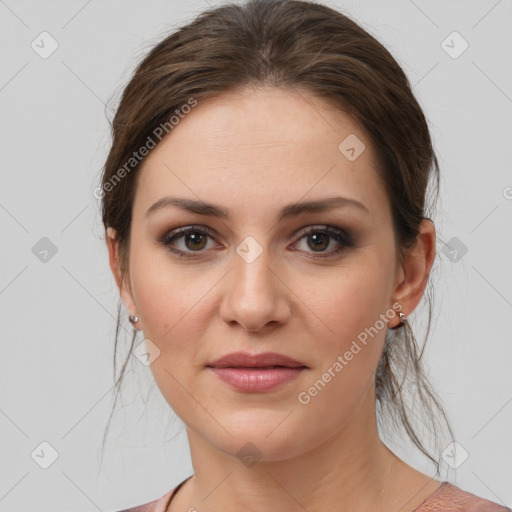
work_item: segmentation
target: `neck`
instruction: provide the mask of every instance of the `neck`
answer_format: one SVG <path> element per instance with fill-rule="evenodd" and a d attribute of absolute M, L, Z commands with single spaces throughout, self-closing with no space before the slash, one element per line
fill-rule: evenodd
<path fill-rule="evenodd" d="M 336 510 L 342 502 L 344 511 L 369 510 L 386 510 L 386 500 L 395 501 L 393 485 L 389 484 L 402 462 L 380 441 L 376 422 L 374 397 L 369 394 L 369 399 L 362 404 L 352 421 L 348 422 L 330 439 L 300 439 L 292 440 L 282 439 L 283 449 L 279 455 L 275 443 L 266 453 L 257 446 L 269 446 L 270 437 L 279 435 L 279 429 L 252 445 L 246 445 L 247 452 L 255 461 L 238 457 L 237 453 L 247 440 L 239 442 L 228 450 L 222 450 L 191 429 L 187 428 L 194 473 L 188 493 L 181 496 L 186 510 L 191 507 L 210 512 L 233 510 L 261 511 L 304 510 L 311 512 L 323 510 Z M 309 450 L 300 442 L 308 444 Z"/>

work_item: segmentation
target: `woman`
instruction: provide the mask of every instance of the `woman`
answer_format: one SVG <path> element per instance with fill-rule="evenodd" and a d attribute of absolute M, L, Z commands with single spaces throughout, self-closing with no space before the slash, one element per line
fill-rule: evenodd
<path fill-rule="evenodd" d="M 438 431 L 435 408 L 451 428 L 422 368 L 408 319 L 424 295 L 435 256 L 435 226 L 426 213 L 427 188 L 432 179 L 438 185 L 439 171 L 426 120 L 399 65 L 382 45 L 346 16 L 327 7 L 309 2 L 252 0 L 243 6 L 231 5 L 212 9 L 159 43 L 143 60 L 125 89 L 113 123 L 113 142 L 102 177 L 103 215 L 111 267 L 135 333 L 144 331 L 146 360 L 168 405 L 186 424 L 194 474 L 160 498 L 130 511 L 322 510 L 411 511 L 444 510 L 510 510 L 418 471 L 395 455 L 381 440 L 377 423 L 387 417 L 403 427 L 417 447 L 439 467 L 439 462 L 424 446 L 412 423 L 418 413 Z M 410 390 L 417 390 L 421 409 L 410 411 L 407 400 Z"/>

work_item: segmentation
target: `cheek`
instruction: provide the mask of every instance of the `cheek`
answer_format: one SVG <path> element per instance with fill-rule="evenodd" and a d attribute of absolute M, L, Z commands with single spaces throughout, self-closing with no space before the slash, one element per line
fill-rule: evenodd
<path fill-rule="evenodd" d="M 331 411 L 333 425 L 350 415 L 372 383 L 374 373 L 381 355 L 387 329 L 387 319 L 385 315 L 389 304 L 388 288 L 389 276 L 386 263 L 369 252 L 355 264 L 349 265 L 320 278 L 302 281 L 304 285 L 300 293 L 305 294 L 307 289 L 315 291 L 306 296 L 305 305 L 299 314 L 311 319 L 308 330 L 320 363 L 307 382 L 312 394 L 307 388 L 300 390 L 306 393 L 305 400 L 310 399 L 310 403 L 303 407 L 316 418 L 331 404 L 340 404 Z"/>
<path fill-rule="evenodd" d="M 190 388 L 190 383 L 196 376 L 194 372 L 197 355 L 200 351 L 201 332 L 207 319 L 204 309 L 205 301 L 208 295 L 201 300 L 208 290 L 207 284 L 204 280 L 192 277 L 191 273 L 176 271 L 164 257 L 150 255 L 145 259 L 143 251 L 139 250 L 133 258 L 132 279 L 138 310 L 143 321 L 144 336 L 158 347 L 160 354 L 152 363 L 150 368 L 156 383 L 166 401 L 179 416 L 186 417 L 190 414 L 190 397 L 185 390 Z"/>
<path fill-rule="evenodd" d="M 387 309 L 387 297 L 379 284 L 384 277 L 379 269 L 370 272 L 369 269 L 357 270 L 352 267 L 329 281 L 329 285 L 324 286 L 324 295 L 317 292 L 310 295 L 307 305 L 301 313 L 311 318 L 310 337 L 314 341 L 319 363 L 303 387 L 298 407 L 303 412 L 302 421 L 305 429 L 318 430 L 315 426 L 315 418 L 324 417 L 324 428 L 335 430 L 341 428 L 351 417 L 373 385 L 373 376 L 379 361 L 387 329 L 385 313 Z M 312 318 L 321 318 L 321 323 Z M 317 325 L 320 330 L 315 334 Z"/>
<path fill-rule="evenodd" d="M 349 265 L 329 274 L 298 279 L 294 289 L 305 305 L 301 314 L 318 323 L 317 327 L 320 340 L 324 340 L 325 347 L 337 350 L 346 346 L 361 333 L 375 324 L 386 310 L 389 304 L 388 287 L 389 280 L 386 273 L 385 265 L 373 264 L 370 259 L 367 264 Z M 377 328 L 382 330 L 382 322 L 378 322 Z"/>
<path fill-rule="evenodd" d="M 184 390 L 183 385 L 192 392 L 198 375 L 203 366 L 204 334 L 211 322 L 211 298 L 219 276 L 203 275 L 192 264 L 189 268 L 173 266 L 164 251 L 159 254 L 153 250 L 138 248 L 133 252 L 132 279 L 138 311 L 143 320 L 144 337 L 154 343 L 160 351 L 159 357 L 154 360 L 150 367 L 157 385 L 168 402 L 175 411 L 186 415 L 190 405 L 190 397 Z"/>
<path fill-rule="evenodd" d="M 207 279 L 201 279 L 193 268 L 178 268 L 172 265 L 165 251 L 151 249 L 137 248 L 132 255 L 132 278 L 138 311 L 143 319 L 144 331 L 147 338 L 157 340 L 160 350 L 166 350 L 170 344 L 176 345 L 179 340 L 187 341 L 194 338 L 194 329 L 198 325 L 190 319 L 196 317 L 201 310 L 202 298 L 212 286 Z M 179 345 L 172 349 L 179 349 Z"/>

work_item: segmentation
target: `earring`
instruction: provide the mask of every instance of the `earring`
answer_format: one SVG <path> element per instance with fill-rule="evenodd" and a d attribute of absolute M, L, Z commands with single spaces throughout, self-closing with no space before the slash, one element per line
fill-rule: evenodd
<path fill-rule="evenodd" d="M 139 317 L 132 314 L 129 315 L 129 320 L 130 322 L 136 330 L 141 330 L 137 328 L 135 324 L 139 321 Z"/>
<path fill-rule="evenodd" d="M 406 324 L 406 315 L 399 311 L 400 323 L 393 327 L 390 327 L 390 329 L 395 330 L 400 328 Z"/>

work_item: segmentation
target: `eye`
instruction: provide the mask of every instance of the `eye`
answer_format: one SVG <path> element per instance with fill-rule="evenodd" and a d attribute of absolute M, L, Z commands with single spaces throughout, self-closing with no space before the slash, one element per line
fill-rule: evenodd
<path fill-rule="evenodd" d="M 355 244 L 353 239 L 349 234 L 342 230 L 331 226 L 323 226 L 321 227 L 311 227 L 306 230 L 301 232 L 299 242 L 304 239 L 306 247 L 314 250 L 310 251 L 306 250 L 306 252 L 318 253 L 313 257 L 328 257 L 339 253 L 348 247 L 354 247 Z M 335 247 L 328 251 L 324 250 L 333 245 Z"/>
<path fill-rule="evenodd" d="M 208 237 L 213 238 L 213 234 L 211 234 L 209 230 L 198 226 L 192 226 L 184 228 L 179 228 L 167 234 L 158 241 L 169 248 L 170 251 L 177 254 L 181 257 L 194 257 L 198 253 L 203 252 L 203 249 L 207 248 Z M 177 249 L 174 245 L 178 245 Z"/>
<path fill-rule="evenodd" d="M 198 257 L 208 249 L 223 247 L 214 243 L 208 247 L 208 238 L 214 240 L 215 234 L 208 229 L 200 226 L 190 226 L 188 227 L 180 227 L 166 234 L 158 240 L 159 242 L 181 258 L 189 258 Z M 304 239 L 306 243 L 306 249 L 302 248 L 301 251 L 317 253 L 313 256 L 319 258 L 332 256 L 339 253 L 349 247 L 354 247 L 355 243 L 351 235 L 340 229 L 332 226 L 318 226 L 316 227 L 310 227 L 300 232 L 298 241 L 295 246 Z M 335 246 L 330 250 L 326 251 L 330 246 Z"/>

